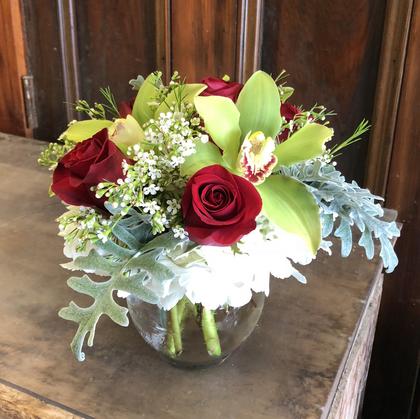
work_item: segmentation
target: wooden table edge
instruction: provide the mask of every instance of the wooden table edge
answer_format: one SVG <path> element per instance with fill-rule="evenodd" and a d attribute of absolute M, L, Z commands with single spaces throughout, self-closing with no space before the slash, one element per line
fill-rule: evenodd
<path fill-rule="evenodd" d="M 0 415 L 7 415 L 3 416 L 11 419 L 24 418 L 62 419 L 93 419 L 92 417 L 62 404 L 44 397 L 32 391 L 9 382 L 0 378 Z"/>

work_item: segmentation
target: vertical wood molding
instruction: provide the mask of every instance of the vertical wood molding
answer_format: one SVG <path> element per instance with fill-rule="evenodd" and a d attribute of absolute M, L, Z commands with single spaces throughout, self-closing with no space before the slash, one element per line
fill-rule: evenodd
<path fill-rule="evenodd" d="M 392 106 L 384 107 L 382 123 L 386 123 L 386 117 L 393 120 L 392 133 L 386 133 L 390 138 L 384 138 L 383 148 L 389 147 L 386 141 L 393 139 L 392 151 L 386 173 L 386 179 L 381 179 L 381 173 L 377 171 L 378 177 L 373 177 L 381 187 L 386 180 L 386 205 L 397 210 L 399 220 L 403 223 L 402 236 L 396 245 L 396 252 L 399 258 L 399 267 L 385 280 L 383 296 L 376 337 L 366 403 L 366 418 L 376 417 L 385 418 L 414 418 L 415 411 L 410 413 L 410 408 L 415 409 L 413 395 L 416 384 L 420 343 L 420 260 L 419 256 L 420 240 L 420 172 L 419 168 L 420 152 L 420 119 L 418 115 L 418 105 L 420 101 L 420 13 L 420 0 L 407 1 L 391 2 L 403 7 L 409 4 L 412 8 L 408 25 L 408 18 L 399 21 L 397 28 L 407 30 L 403 59 L 395 50 L 394 59 L 401 59 L 394 64 L 402 71 L 397 73 L 399 80 L 398 103 L 391 101 Z M 386 157 L 378 151 L 378 155 L 372 155 L 372 159 L 381 159 Z M 389 77 L 390 84 L 396 79 Z"/>
<path fill-rule="evenodd" d="M 1 56 L 0 63 L 0 89 L 1 93 L 0 114 L 0 130 L 10 133 L 19 135 L 30 136 L 33 131 L 27 128 L 26 121 L 23 89 L 21 79 L 27 72 L 27 67 L 24 42 L 22 13 L 20 1 L 14 0 L 2 0 L 0 3 L 0 52 Z"/>
<path fill-rule="evenodd" d="M 76 119 L 77 113 L 72 105 L 80 98 L 80 79 L 79 74 L 77 36 L 76 18 L 74 0 L 58 0 L 58 12 L 61 52 L 63 76 L 64 80 L 64 92 L 66 107 L 67 121 L 69 122 Z"/>
<path fill-rule="evenodd" d="M 237 80 L 243 82 L 254 72 L 260 67 L 261 57 L 262 31 L 263 0 L 240 0 L 238 3 L 238 15 L 237 19 L 238 23 L 237 46 L 237 64 L 236 66 Z"/>
<path fill-rule="evenodd" d="M 387 5 L 377 83 L 371 134 L 369 144 L 366 172 L 366 186 L 374 193 L 384 196 L 386 192 L 386 187 L 388 180 L 398 110 L 400 99 L 407 46 L 414 0 L 406 0 L 404 1 L 388 1 Z"/>
<path fill-rule="evenodd" d="M 172 44 L 171 35 L 171 14 L 172 4 L 171 0 L 157 0 L 155 4 L 156 6 L 156 11 L 155 15 L 156 21 L 155 28 L 156 26 L 156 61 L 157 69 L 162 70 L 164 79 L 169 82 L 172 72 L 172 53 L 171 48 Z"/>

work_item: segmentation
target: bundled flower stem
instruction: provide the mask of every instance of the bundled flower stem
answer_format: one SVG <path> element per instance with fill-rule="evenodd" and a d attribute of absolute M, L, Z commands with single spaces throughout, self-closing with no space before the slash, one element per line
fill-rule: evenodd
<path fill-rule="evenodd" d="M 215 315 L 214 311 L 203 307 L 202 314 L 201 325 L 203 333 L 206 346 L 208 353 L 212 356 L 221 356 L 221 348 L 218 334 L 217 327 L 215 320 Z"/>
<path fill-rule="evenodd" d="M 193 305 L 185 296 L 173 308 L 169 310 L 169 315 L 167 341 L 167 351 L 169 356 L 174 358 L 181 355 L 183 351 L 183 344 L 182 335 L 184 327 L 184 322 L 188 321 L 188 316 L 194 317 L 195 322 L 203 335 L 203 339 L 208 353 L 211 357 L 216 357 L 220 356 L 222 352 L 218 334 L 217 325 L 215 319 L 215 311 L 204 308 L 201 304 Z"/>

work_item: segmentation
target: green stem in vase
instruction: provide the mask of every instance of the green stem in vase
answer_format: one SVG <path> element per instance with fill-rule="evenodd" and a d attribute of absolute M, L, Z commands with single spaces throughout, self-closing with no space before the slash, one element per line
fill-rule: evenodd
<path fill-rule="evenodd" d="M 176 353 L 173 336 L 171 332 L 169 331 L 168 330 L 167 347 L 167 351 L 169 356 L 173 357 L 177 354 Z"/>
<path fill-rule="evenodd" d="M 180 326 L 179 307 L 177 303 L 170 311 L 170 326 L 171 326 L 169 338 L 169 345 L 172 345 L 171 339 L 172 337 L 175 355 L 179 355 L 183 351 L 182 345 L 181 328 Z M 167 349 L 171 349 L 170 347 Z"/>
<path fill-rule="evenodd" d="M 217 327 L 215 320 L 215 315 L 213 311 L 202 307 L 202 314 L 201 325 L 202 329 L 207 350 L 210 356 L 221 356 L 221 348 L 218 334 Z"/>

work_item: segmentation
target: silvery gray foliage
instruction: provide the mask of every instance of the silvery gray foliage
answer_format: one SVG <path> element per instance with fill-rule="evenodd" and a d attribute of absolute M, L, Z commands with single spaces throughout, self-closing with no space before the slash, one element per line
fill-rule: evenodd
<path fill-rule="evenodd" d="M 67 282 L 70 288 L 77 292 L 93 297 L 93 303 L 87 307 L 81 307 L 72 301 L 68 306 L 60 310 L 59 317 L 78 323 L 78 328 L 71 343 L 71 348 L 76 358 L 80 361 L 85 360 L 85 355 L 82 351 L 85 339 L 88 335 L 88 345 L 92 347 L 97 323 L 101 315 L 106 315 L 116 323 L 122 326 L 128 326 L 127 308 L 120 306 L 114 298 L 114 291 L 123 291 L 134 295 L 143 300 L 152 304 L 156 303 L 158 299 L 143 283 L 149 278 L 154 278 L 161 281 L 174 278 L 175 272 L 161 262 L 161 258 L 180 243 L 180 239 L 174 237 L 172 231 L 153 237 L 151 225 L 138 213 L 131 209 L 126 217 L 113 227 L 113 236 L 104 242 L 97 240 L 87 256 L 80 256 L 74 259 L 71 269 L 108 277 L 106 281 L 94 281 L 86 274 L 80 277 L 71 277 Z M 115 213 L 118 209 L 108 207 Z"/>
<path fill-rule="evenodd" d="M 144 77 L 140 75 L 138 75 L 136 79 L 131 79 L 129 82 L 129 83 L 132 87 L 132 90 L 134 90 L 138 91 L 143 83 L 144 83 Z"/>
<path fill-rule="evenodd" d="M 324 238 L 328 236 L 334 231 L 334 235 L 341 239 L 341 255 L 346 258 L 351 252 L 353 241 L 351 226 L 355 225 L 362 233 L 358 242 L 360 246 L 364 247 L 367 258 L 372 259 L 374 255 L 374 238 L 379 240 L 381 247 L 380 256 L 388 273 L 393 271 L 398 264 L 398 260 L 391 242 L 391 238 L 400 236 L 400 232 L 395 222 L 387 222 L 381 219 L 384 213 L 380 204 L 374 201 L 383 201 L 381 197 L 371 194 L 369 190 L 359 187 L 355 181 L 347 182 L 342 174 L 331 164 L 316 160 L 309 162 L 297 164 L 287 167 L 281 167 L 281 173 L 290 176 L 306 184 L 316 199 L 321 210 L 322 234 Z"/>

